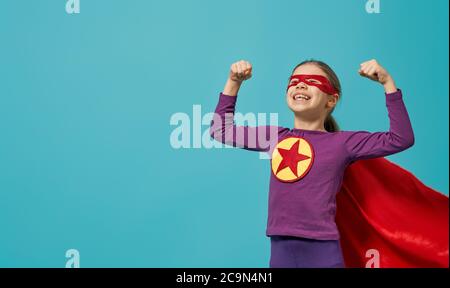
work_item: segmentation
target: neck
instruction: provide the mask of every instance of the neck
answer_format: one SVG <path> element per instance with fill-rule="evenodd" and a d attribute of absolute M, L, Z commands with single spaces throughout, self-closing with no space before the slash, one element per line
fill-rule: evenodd
<path fill-rule="evenodd" d="M 321 117 L 319 118 L 321 119 L 309 119 L 302 117 L 299 115 L 295 115 L 294 122 L 294 128 L 299 129 L 306 130 L 310 130 L 321 131 L 326 132 L 324 125 L 325 119 Z"/>

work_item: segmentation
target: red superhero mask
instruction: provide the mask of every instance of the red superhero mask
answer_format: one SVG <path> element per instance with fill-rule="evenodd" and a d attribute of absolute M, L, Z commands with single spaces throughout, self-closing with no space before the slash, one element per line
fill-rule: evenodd
<path fill-rule="evenodd" d="M 287 88 L 287 90 L 292 86 L 296 86 L 299 82 L 303 82 L 308 85 L 314 86 L 321 90 L 324 93 L 332 95 L 338 93 L 338 92 L 329 81 L 326 77 L 319 75 L 312 75 L 298 74 L 296 75 L 291 75 L 289 84 L 290 83 Z"/>

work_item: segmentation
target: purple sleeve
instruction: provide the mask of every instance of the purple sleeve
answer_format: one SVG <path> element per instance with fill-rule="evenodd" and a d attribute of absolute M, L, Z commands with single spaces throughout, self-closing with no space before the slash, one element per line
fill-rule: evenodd
<path fill-rule="evenodd" d="M 388 111 L 388 115 L 390 123 L 390 127 L 388 132 L 376 132 L 372 133 L 365 131 L 348 131 L 344 132 L 344 143 L 349 156 L 350 162 L 362 159 L 381 157 L 397 153 L 411 147 L 414 143 L 414 134 L 408 114 L 402 98 L 402 93 L 399 88 L 396 92 L 385 94 L 386 98 L 386 104 Z"/>
<path fill-rule="evenodd" d="M 212 121 L 211 120 L 210 133 L 211 137 L 218 141 L 228 145 L 254 151 L 262 151 L 269 152 L 271 146 L 270 145 L 278 134 L 278 126 L 257 126 L 253 127 L 249 126 L 236 126 L 234 120 L 235 107 L 237 99 L 237 96 L 231 96 L 221 93 L 220 92 L 219 99 Z"/>

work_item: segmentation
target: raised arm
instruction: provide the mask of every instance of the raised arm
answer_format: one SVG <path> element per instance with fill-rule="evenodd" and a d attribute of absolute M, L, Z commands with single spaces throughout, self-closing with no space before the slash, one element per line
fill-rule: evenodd
<path fill-rule="evenodd" d="M 269 125 L 257 126 L 236 126 L 234 120 L 237 97 L 238 92 L 243 81 L 252 77 L 252 67 L 250 63 L 246 61 L 239 61 L 231 65 L 230 73 L 224 88 L 223 92 L 219 94 L 219 99 L 210 128 L 210 133 L 211 137 L 218 141 L 232 146 L 254 151 L 269 151 L 273 139 L 278 136 L 278 127 Z"/>
<path fill-rule="evenodd" d="M 384 87 L 390 127 L 388 132 L 376 132 L 372 133 L 365 131 L 349 131 L 343 132 L 344 138 L 344 143 L 349 155 L 351 161 L 378 157 L 382 157 L 397 153 L 411 147 L 414 143 L 414 135 L 411 123 L 403 99 L 401 90 L 397 88 L 392 78 L 385 69 L 378 64 L 375 60 L 371 60 L 362 64 L 359 73 L 363 76 L 381 83 Z"/>

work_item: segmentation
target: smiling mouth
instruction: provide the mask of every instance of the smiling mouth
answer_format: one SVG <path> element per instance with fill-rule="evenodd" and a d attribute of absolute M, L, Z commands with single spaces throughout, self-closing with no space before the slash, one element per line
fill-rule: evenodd
<path fill-rule="evenodd" d="M 292 98 L 295 101 L 302 102 L 306 102 L 310 100 L 312 98 L 308 96 L 300 93 L 297 93 L 293 95 Z"/>

